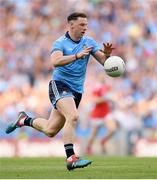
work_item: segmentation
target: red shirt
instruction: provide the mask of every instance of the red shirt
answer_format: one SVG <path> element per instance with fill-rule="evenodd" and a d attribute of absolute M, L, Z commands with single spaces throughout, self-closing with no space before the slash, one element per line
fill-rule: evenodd
<path fill-rule="evenodd" d="M 99 87 L 98 87 L 94 90 L 92 94 L 94 95 L 92 96 L 99 97 L 104 97 L 104 102 L 95 104 L 95 105 L 91 112 L 91 117 L 94 118 L 102 118 L 106 116 L 110 111 L 110 106 L 108 101 L 106 100 L 105 99 L 105 95 L 109 92 L 110 88 L 109 86 L 103 85 L 99 85 Z"/>

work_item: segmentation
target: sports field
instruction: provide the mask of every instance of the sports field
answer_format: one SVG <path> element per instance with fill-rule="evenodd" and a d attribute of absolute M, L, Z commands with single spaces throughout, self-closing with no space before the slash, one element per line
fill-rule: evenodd
<path fill-rule="evenodd" d="M 52 158 L 54 157 L 46 158 L 0 158 L 0 178 L 2 179 L 9 178 L 20 179 L 24 178 L 29 179 L 41 178 L 46 179 L 44 178 L 67 179 L 83 178 L 85 179 L 112 178 L 116 179 L 121 178 L 129 179 L 133 178 L 135 179 L 140 178 L 145 179 L 150 178 L 148 179 L 153 179 L 157 178 L 157 158 L 146 158 L 124 157 L 106 157 L 102 156 L 96 157 L 97 156 L 92 156 L 87 158 L 93 160 L 93 164 L 85 168 L 80 169 L 76 169 L 72 171 L 67 171 L 65 167 L 65 162 L 64 158 Z"/>

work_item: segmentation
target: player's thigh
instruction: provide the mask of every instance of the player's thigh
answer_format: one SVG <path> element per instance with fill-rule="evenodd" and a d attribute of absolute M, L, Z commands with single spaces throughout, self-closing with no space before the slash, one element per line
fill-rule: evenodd
<path fill-rule="evenodd" d="M 106 119 L 104 122 L 105 122 L 105 127 L 110 131 L 115 131 L 117 128 L 117 124 L 115 120 L 110 119 Z"/>
<path fill-rule="evenodd" d="M 75 102 L 73 98 L 74 97 L 66 97 L 59 99 L 56 105 L 57 108 L 66 119 L 67 120 L 77 120 L 78 118 L 78 113 Z"/>
<path fill-rule="evenodd" d="M 48 126 L 48 128 L 56 129 L 57 130 L 58 129 L 59 130 L 64 126 L 65 122 L 65 118 L 58 110 L 54 109 L 51 110 L 53 111 L 51 111 L 47 126 Z"/>
<path fill-rule="evenodd" d="M 103 124 L 103 120 L 99 118 L 95 118 L 97 119 L 91 119 L 91 133 L 94 137 L 94 134 L 96 136 L 100 128 Z"/>
<path fill-rule="evenodd" d="M 94 138 L 97 134 L 100 128 L 100 126 L 98 125 L 94 125 L 96 126 L 92 126 L 91 129 L 91 136 L 94 136 Z"/>

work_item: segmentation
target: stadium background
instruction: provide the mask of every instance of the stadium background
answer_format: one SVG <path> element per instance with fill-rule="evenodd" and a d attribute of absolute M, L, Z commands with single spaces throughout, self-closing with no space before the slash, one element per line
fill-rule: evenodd
<path fill-rule="evenodd" d="M 157 2 L 154 0 L 68 0 L 60 0 L 56 1 L 50 0 L 0 0 L 0 156 L 60 156 L 64 155 L 64 151 L 61 140 L 61 133 L 51 140 L 42 134 L 30 128 L 22 128 L 9 135 L 5 135 L 5 129 L 8 123 L 15 119 L 20 110 L 25 110 L 30 115 L 35 116 L 48 117 L 51 107 L 48 96 L 48 83 L 51 77 L 51 72 L 50 53 L 52 42 L 60 36 L 66 31 L 66 16 L 73 11 L 82 11 L 87 13 L 89 17 L 88 31 L 87 34 L 91 36 L 99 43 L 106 42 L 111 42 L 115 45 L 116 49 L 113 54 L 118 55 L 125 59 L 127 72 L 122 78 L 115 79 L 105 76 L 106 80 L 110 82 L 112 86 L 115 99 L 114 104 L 117 111 L 120 123 L 120 128 L 108 146 L 107 155 L 127 155 L 132 154 L 138 156 L 157 156 L 157 68 L 156 64 L 157 50 Z M 102 69 L 95 61 L 91 60 L 89 64 L 86 78 L 84 98 L 79 109 L 80 115 L 80 120 L 77 127 L 76 136 L 79 153 L 83 153 L 86 140 L 90 132 L 90 128 L 88 124 L 88 112 L 90 107 L 91 97 L 91 93 L 93 86 L 97 81 L 95 74 Z M 99 146 L 96 144 L 105 132 L 103 128 L 95 143 L 94 150 L 95 154 L 99 154 Z"/>

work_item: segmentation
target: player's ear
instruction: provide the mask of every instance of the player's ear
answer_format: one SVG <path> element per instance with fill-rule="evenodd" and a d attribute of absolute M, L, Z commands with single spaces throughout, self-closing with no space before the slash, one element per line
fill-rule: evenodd
<path fill-rule="evenodd" d="M 74 22 L 72 21 L 70 21 L 69 24 L 72 29 L 74 25 Z"/>

